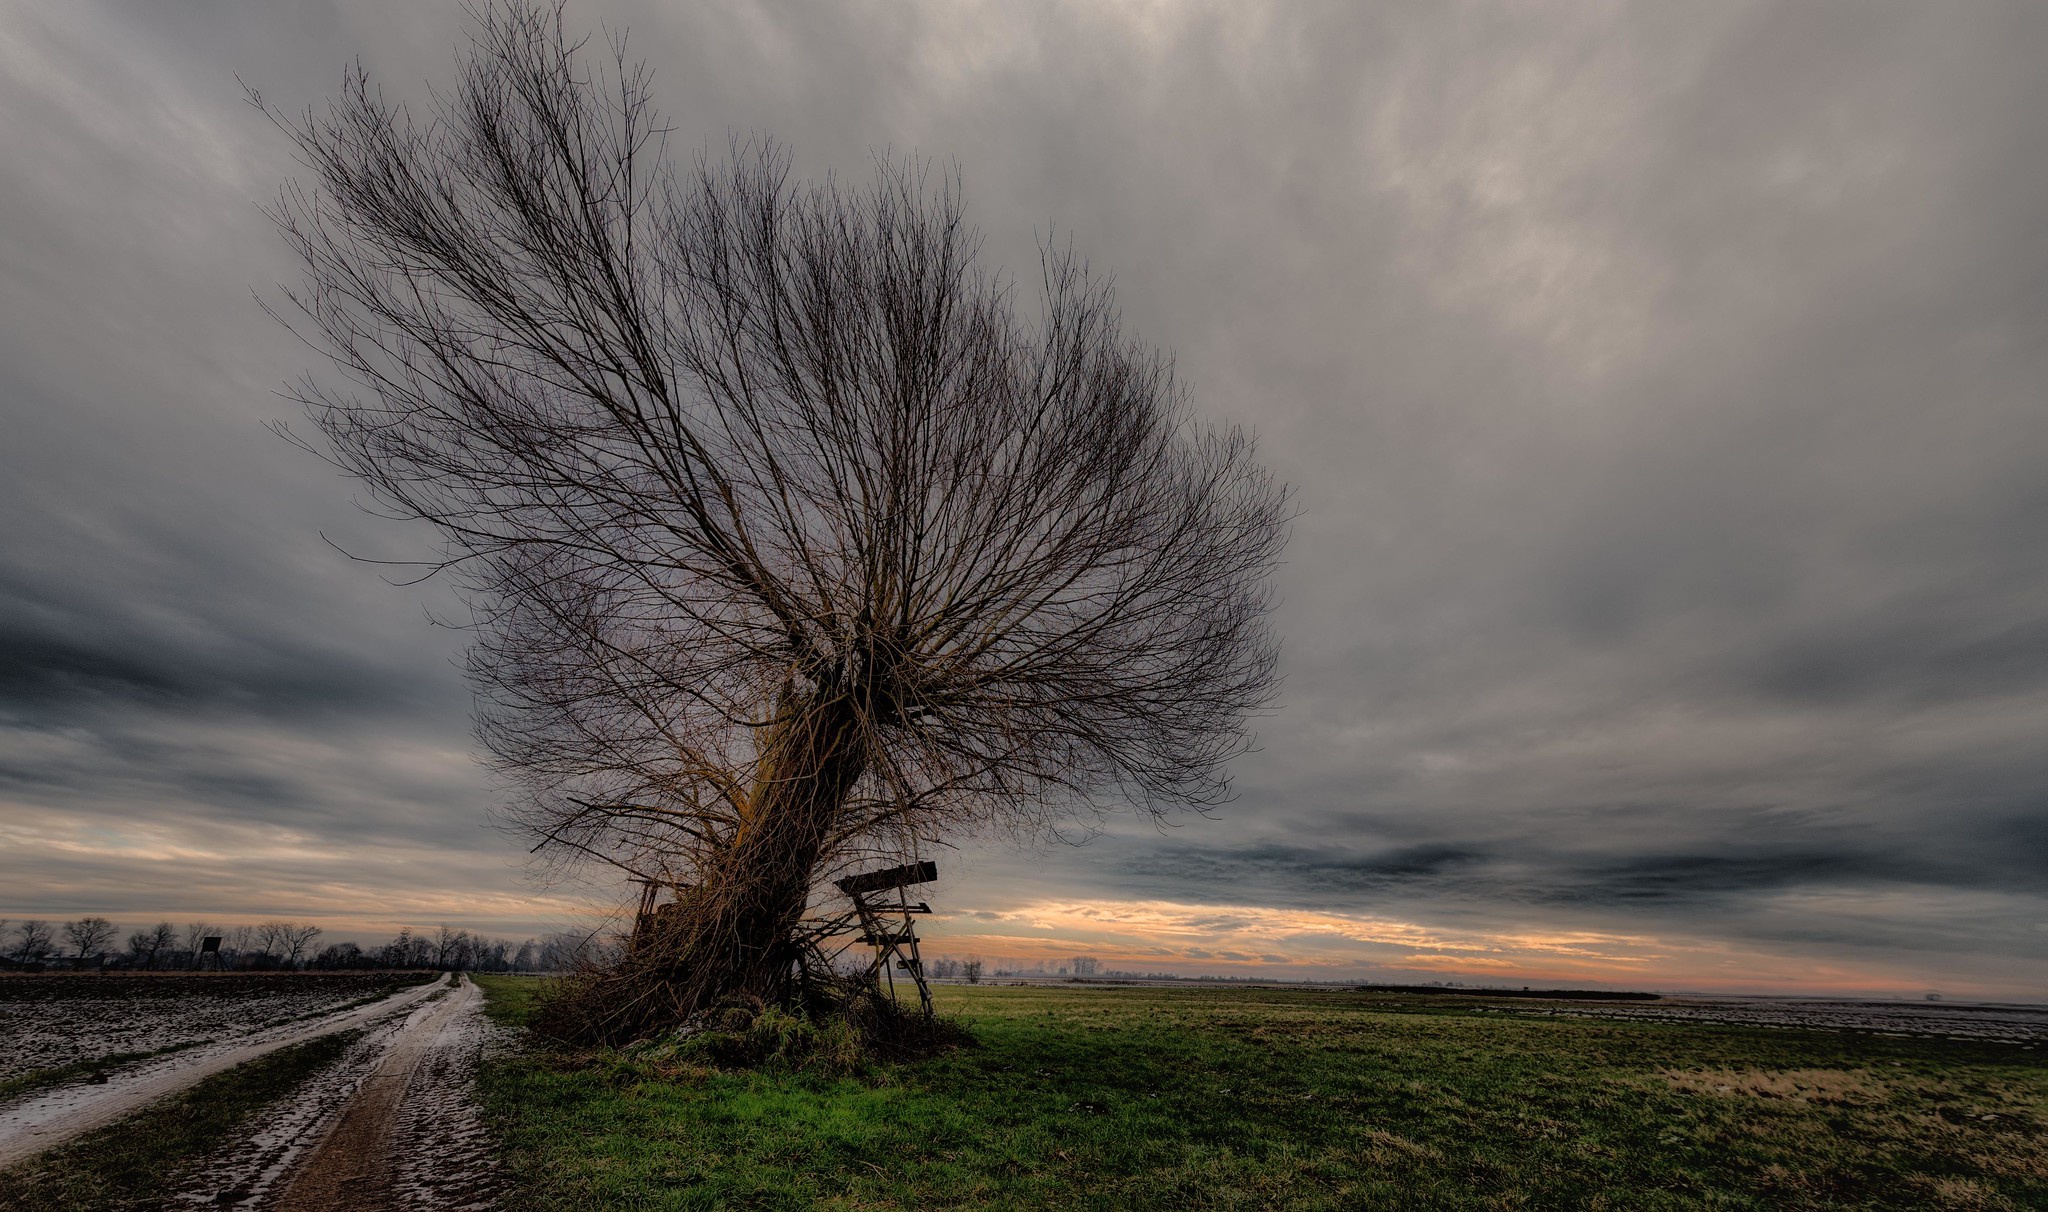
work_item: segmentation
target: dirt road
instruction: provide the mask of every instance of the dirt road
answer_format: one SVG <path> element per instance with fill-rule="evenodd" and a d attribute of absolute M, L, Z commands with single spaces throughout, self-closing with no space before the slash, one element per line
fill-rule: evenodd
<path fill-rule="evenodd" d="M 408 1146 L 409 1127 L 435 1117 L 417 1113 L 431 1091 L 436 1062 L 443 1066 L 456 1059 L 448 1054 L 469 1044 L 468 1022 L 475 1019 L 481 1007 L 481 992 L 465 979 L 459 988 L 402 1031 L 286 1187 L 276 1207 L 282 1212 L 379 1212 L 429 1200 L 401 1197 L 401 1177 L 415 1180 L 404 1184 L 406 1196 L 422 1196 L 411 1164 L 420 1154 Z M 434 1142 L 432 1160 L 438 1169 L 450 1160 Z M 433 1199 L 431 1206 L 458 1206 Z"/>
<path fill-rule="evenodd" d="M 477 1116 L 472 1093 L 475 1063 L 484 1037 L 481 991 L 466 978 L 439 997 L 371 1029 L 334 1067 L 312 1079 L 241 1141 L 213 1156 L 180 1192 L 179 1201 L 203 1205 L 295 1210 L 478 1209 L 492 1206 L 500 1189 L 486 1134 Z"/>
<path fill-rule="evenodd" d="M 432 983 L 407 988 L 377 1002 L 298 1023 L 286 1024 L 147 1061 L 107 1077 L 104 1082 L 77 1082 L 44 1091 L 0 1110 L 0 1170 L 131 1114 L 156 1100 L 185 1089 L 214 1074 L 279 1049 L 339 1031 L 353 1029 L 400 1012 L 430 997 L 441 986 Z"/>

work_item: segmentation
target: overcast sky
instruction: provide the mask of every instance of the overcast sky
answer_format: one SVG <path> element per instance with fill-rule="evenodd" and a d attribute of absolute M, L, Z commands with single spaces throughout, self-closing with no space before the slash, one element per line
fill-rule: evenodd
<path fill-rule="evenodd" d="M 571 22 L 629 34 L 684 149 L 763 131 L 790 144 L 800 173 L 860 172 L 885 148 L 957 160 L 991 260 L 1018 265 L 1053 224 L 1116 279 L 1128 325 L 1174 352 L 1203 412 L 1253 426 L 1302 509 L 1281 577 L 1286 691 L 1226 810 L 1164 833 L 1126 823 L 1083 848 L 975 846 L 941 857 L 944 951 L 1040 959 L 1087 952 L 1126 968 L 1497 979 L 2041 997 L 2048 992 L 2048 113 L 2048 5 L 1702 4 L 607 4 L 575 0 Z M 538 888 L 486 816 L 491 790 L 472 758 L 456 635 L 428 623 L 439 590 L 392 587 L 327 544 L 402 556 L 428 536 L 357 511 L 349 484 L 263 427 L 294 415 L 276 386 L 317 363 L 253 301 L 297 272 L 258 209 L 294 166 L 235 78 L 287 109 L 322 101 L 357 57 L 399 97 L 448 77 L 464 28 L 452 4 L 0 3 L 0 917 L 315 918 L 343 937 L 446 922 L 517 936 L 576 920 L 583 888 Z"/>

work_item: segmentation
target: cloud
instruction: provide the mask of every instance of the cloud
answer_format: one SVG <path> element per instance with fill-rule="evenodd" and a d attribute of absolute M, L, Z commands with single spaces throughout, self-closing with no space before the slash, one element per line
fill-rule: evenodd
<path fill-rule="evenodd" d="M 1023 853 L 981 842 L 943 860 L 945 897 L 990 930 L 1031 904 L 1178 904 L 1225 937 L 1273 914 L 1409 921 L 1433 939 L 1639 934 L 1659 980 L 1947 981 L 2008 988 L 2048 958 L 2048 801 L 2048 362 L 2039 231 L 2048 223 L 2047 16 L 2037 5 L 1574 5 L 1535 16 L 1424 4 L 1373 6 L 662 5 L 589 1 L 571 19 L 631 31 L 684 151 L 758 129 L 789 141 L 802 172 L 861 172 L 884 147 L 958 159 L 992 258 L 1022 266 L 1053 227 L 1116 276 L 1129 327 L 1172 349 L 1202 411 L 1253 425 L 1303 508 L 1280 584 L 1287 690 L 1224 813 L 1162 834 L 1118 823 L 1089 848 Z M 286 108 L 318 101 L 357 55 L 401 97 L 446 74 L 461 28 L 454 9 L 304 3 L 38 8 L 0 34 L 0 411 L 0 809 L 21 832 L 0 861 L 13 911 L 72 904 L 148 915 L 168 897 L 242 904 L 316 883 L 371 902 L 431 883 L 497 907 L 532 894 L 486 817 L 492 789 L 469 758 L 458 636 L 425 620 L 460 616 L 433 587 L 395 590 L 321 540 L 379 557 L 417 557 L 425 537 L 352 511 L 348 485 L 261 428 L 288 410 L 270 392 L 310 361 L 248 298 L 296 274 L 254 207 L 292 169 L 280 138 L 240 101 L 237 73 Z M 1400 962 L 1439 974 L 1592 961 L 1563 952 L 1417 946 Z M 1215 937 L 1190 962 L 1302 953 Z M 213 854 L 181 888 L 145 851 Z M 260 854 L 293 880 L 237 876 Z M 1171 958 L 1126 929 L 1130 954 Z M 1331 963 L 1388 962 L 1340 947 Z"/>

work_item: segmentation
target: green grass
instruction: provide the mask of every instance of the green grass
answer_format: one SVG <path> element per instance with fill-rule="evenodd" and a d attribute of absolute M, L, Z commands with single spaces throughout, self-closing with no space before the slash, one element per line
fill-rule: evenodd
<path fill-rule="evenodd" d="M 1291 990 L 942 988 L 941 1008 L 971 1030 L 979 1046 L 850 1078 L 660 1068 L 620 1053 L 568 1056 L 536 1048 L 492 1062 L 482 1076 L 482 1094 L 523 1194 L 517 1206 L 537 1208 L 1590 1208 L 2048 1208 L 2048 1065 L 2012 1046 L 1855 1035 L 1499 1015 L 1466 1000 Z M 494 1017 L 521 1022 L 536 982 L 483 977 Z"/>
<path fill-rule="evenodd" d="M 182 1169 L 222 1143 L 237 1139 L 236 1132 L 274 1102 L 291 1094 L 299 1084 L 339 1058 L 361 1032 L 340 1032 L 276 1051 L 212 1077 L 137 1114 L 0 1173 L 0 1207 L 15 1212 L 131 1212 L 175 1206 L 169 1198 Z"/>

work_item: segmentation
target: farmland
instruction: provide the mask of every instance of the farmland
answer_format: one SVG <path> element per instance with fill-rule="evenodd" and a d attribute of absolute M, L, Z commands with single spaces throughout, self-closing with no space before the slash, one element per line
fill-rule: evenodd
<path fill-rule="evenodd" d="M 135 1057 L 248 1034 L 264 1026 L 313 1015 L 390 991 L 411 978 L 386 973 L 269 975 L 261 974 L 118 973 L 0 977 L 0 1095 L 37 1081 L 39 1076 L 117 1057 Z"/>
<path fill-rule="evenodd" d="M 30 1070 L 0 1089 L 0 1207 L 69 1209 L 155 1207 L 218 1202 L 270 1207 L 281 1196 L 301 1207 L 355 1207 L 326 1198 L 320 1187 L 345 1179 L 352 1193 L 387 1201 L 402 1191 L 458 1194 L 464 1204 L 488 1192 L 494 1167 L 470 1100 L 470 1074 L 481 1039 L 480 993 L 457 977 L 388 972 L 370 976 L 164 976 L 132 981 L 100 976 L 26 977 L 5 986 L 18 1008 L 7 1022 L 25 1028 L 13 1039 L 40 1044 L 58 1023 L 155 1048 L 121 1054 L 73 1040 L 86 1058 Z"/>
<path fill-rule="evenodd" d="M 538 1050 L 502 1056 L 484 1070 L 482 1097 L 527 1205 L 540 1208 L 880 1207 L 1299 1208 L 2024 1208 L 2048 1206 L 2048 1068 L 2039 1049 L 2004 1041 L 1567 1016 L 1480 999 L 1242 989 L 1087 989 L 1070 987 L 940 989 L 941 1008 L 971 1030 L 978 1044 L 928 1060 L 840 1078 L 797 1072 L 723 1072 L 611 1052 L 566 1057 Z M 531 982 L 487 977 L 494 1015 L 516 1025 L 532 992 Z"/>
<path fill-rule="evenodd" d="M 164 1201 L 342 1208 L 371 1181 L 408 1206 L 592 1207 L 1211 1208 L 2048 1208 L 2048 1013 L 2039 1009 L 1802 1001 L 1569 1003 L 1481 997 L 1217 987 L 940 986 L 939 1005 L 972 1042 L 926 1059 L 830 1074 L 800 1065 L 723 1071 L 661 1047 L 571 1052 L 547 1048 L 520 1030 L 542 981 L 505 976 L 417 985 L 376 1006 L 336 1013 L 409 977 L 273 977 L 62 977 L 6 986 L 11 1025 L 49 1017 L 139 1045 L 190 1038 L 192 1024 L 164 1025 L 173 1008 L 254 1038 L 279 1037 L 278 1016 L 321 1013 L 342 1027 L 223 1070 L 0 1175 L 0 1206 L 74 1210 L 160 1207 Z M 102 1090 L 232 1042 L 218 1040 L 149 1062 L 102 1060 L 106 1086 L 70 1073 L 40 1098 Z M 19 1115 L 33 1096 L 0 1097 L 0 1116 Z"/>

